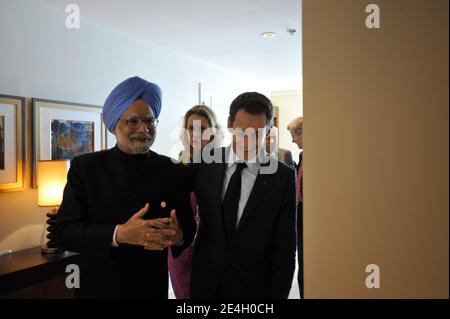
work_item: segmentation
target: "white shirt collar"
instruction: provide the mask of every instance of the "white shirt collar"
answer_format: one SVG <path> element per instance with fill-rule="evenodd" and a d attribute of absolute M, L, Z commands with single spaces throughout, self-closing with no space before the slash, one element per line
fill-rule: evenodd
<path fill-rule="evenodd" d="M 227 147 L 226 152 L 228 153 L 227 160 L 227 167 L 230 168 L 235 165 L 238 161 L 241 162 L 241 161 L 238 156 L 234 151 L 232 145 L 231 145 Z M 261 164 L 259 157 L 256 157 L 256 160 L 250 161 L 245 161 L 248 168 L 253 174 L 257 174 Z M 264 152 L 263 149 L 262 152 Z"/>

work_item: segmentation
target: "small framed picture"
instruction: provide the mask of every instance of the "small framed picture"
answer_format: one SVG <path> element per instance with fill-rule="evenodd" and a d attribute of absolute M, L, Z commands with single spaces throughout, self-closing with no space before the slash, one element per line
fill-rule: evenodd
<path fill-rule="evenodd" d="M 20 190 L 24 188 L 25 160 L 26 160 L 25 125 L 25 103 L 26 101 L 24 97 L 20 97 L 5 95 L 0 95 L 0 191 Z"/>
<path fill-rule="evenodd" d="M 105 148 L 106 131 L 102 119 L 102 108 L 98 106 L 83 104 L 37 99 L 33 99 L 33 129 L 34 133 L 33 154 L 33 187 L 37 187 L 37 171 L 36 166 L 38 160 L 56 160 L 71 159 L 75 156 L 101 150 Z"/>

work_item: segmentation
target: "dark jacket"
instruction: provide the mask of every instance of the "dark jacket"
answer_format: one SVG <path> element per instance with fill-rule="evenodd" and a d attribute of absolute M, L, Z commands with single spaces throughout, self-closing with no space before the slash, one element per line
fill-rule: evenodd
<path fill-rule="evenodd" d="M 194 251 L 191 281 L 191 298 L 287 298 L 291 287 L 295 266 L 295 171 L 278 161 L 278 168 L 274 174 L 258 174 L 242 216 L 233 238 L 227 242 L 224 230 L 221 212 L 221 201 L 222 187 L 226 165 L 222 156 L 222 163 L 190 165 L 189 170 L 190 188 L 195 191 L 201 218 Z M 214 150 L 225 153 L 223 148 Z"/>
<path fill-rule="evenodd" d="M 176 209 L 179 222 L 184 234 L 184 246 L 173 248 L 174 255 L 179 254 L 192 240 L 196 226 L 190 206 L 188 193 L 181 192 L 180 166 L 172 162 L 169 158 L 151 151 L 143 155 L 129 155 L 122 152 L 117 148 L 88 154 L 76 157 L 72 160 L 61 206 L 57 215 L 57 226 L 54 236 L 57 243 L 65 249 L 80 253 L 82 261 L 80 268 L 80 288 L 76 292 L 76 297 L 87 298 L 114 298 L 125 297 L 168 298 L 167 251 L 149 251 L 140 246 L 121 245 L 116 248 L 111 247 L 115 225 L 124 223 L 148 202 L 151 206 L 144 218 L 149 219 L 170 216 L 170 209 Z"/>

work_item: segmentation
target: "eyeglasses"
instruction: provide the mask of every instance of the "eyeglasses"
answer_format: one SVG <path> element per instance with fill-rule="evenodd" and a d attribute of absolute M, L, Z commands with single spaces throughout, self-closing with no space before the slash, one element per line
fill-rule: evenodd
<path fill-rule="evenodd" d="M 148 128 L 156 128 L 159 122 L 159 120 L 155 118 L 150 117 L 146 118 L 135 117 L 131 117 L 129 118 L 121 118 L 120 120 L 124 121 L 127 127 L 131 129 L 136 129 L 141 127 L 142 123 Z"/>

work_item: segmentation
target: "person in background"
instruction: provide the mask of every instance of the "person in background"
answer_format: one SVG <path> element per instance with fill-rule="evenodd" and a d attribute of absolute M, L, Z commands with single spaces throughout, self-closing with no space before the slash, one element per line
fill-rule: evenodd
<path fill-rule="evenodd" d="M 183 121 L 183 127 L 181 131 L 181 140 L 183 145 L 183 149 L 180 154 L 180 159 L 183 164 L 192 163 L 197 155 L 206 148 L 213 148 L 222 146 L 223 137 L 223 133 L 212 109 L 205 105 L 196 105 L 188 110 L 184 116 Z M 192 255 L 195 238 L 192 245 L 188 247 L 176 258 L 169 254 L 168 257 L 168 263 L 171 282 L 176 299 L 189 299 L 190 280 L 192 261 Z M 194 193 L 190 193 L 191 207 L 198 225 L 199 219 L 199 213 L 196 198 Z"/>
<path fill-rule="evenodd" d="M 278 128 L 276 127 L 272 127 L 269 132 L 269 133 L 266 138 L 266 152 L 271 155 L 273 156 L 281 162 L 295 169 L 295 163 L 293 160 L 292 153 L 288 150 L 280 148 L 279 147 Z"/>
<path fill-rule="evenodd" d="M 296 168 L 297 172 L 296 198 L 297 214 L 297 248 L 298 270 L 298 282 L 300 293 L 300 298 L 304 298 L 304 271 L 303 248 L 303 178 L 303 117 L 298 117 L 291 121 L 287 127 L 292 137 L 292 142 L 296 144 L 301 151 L 298 164 Z"/>
<path fill-rule="evenodd" d="M 171 247 L 173 256 L 179 255 L 183 249 L 189 246 L 195 234 L 195 222 L 189 203 L 189 194 L 181 188 L 181 167 L 169 158 L 158 154 L 150 150 L 156 136 L 156 129 L 161 108 L 162 92 L 158 85 L 134 76 L 122 82 L 110 93 L 103 107 L 103 120 L 108 130 L 116 136 L 117 144 L 113 149 L 85 154 L 72 159 L 62 202 L 56 217 L 56 228 L 53 233 L 54 239 L 58 246 L 64 249 L 80 253 L 80 286 L 75 293 L 75 298 L 143 298 L 168 299 L 168 288 L 167 247 Z"/>

